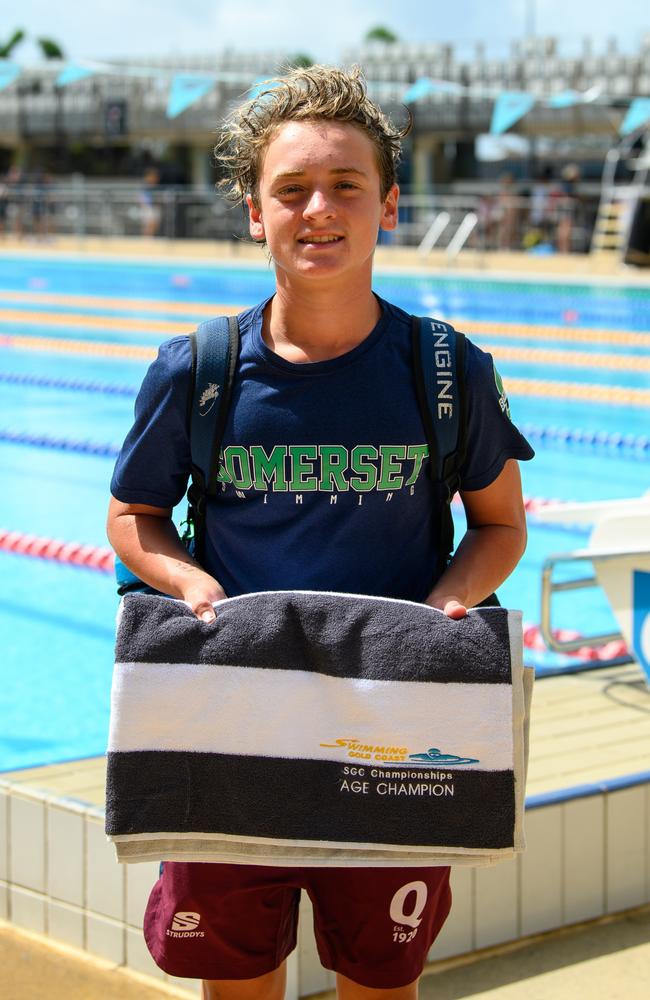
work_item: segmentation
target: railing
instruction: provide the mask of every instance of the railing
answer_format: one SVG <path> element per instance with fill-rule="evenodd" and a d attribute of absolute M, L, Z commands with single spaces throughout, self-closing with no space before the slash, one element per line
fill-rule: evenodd
<path fill-rule="evenodd" d="M 23 185 L 9 189 L 4 196 L 5 208 L 0 214 L 0 239 L 3 229 L 7 233 L 20 238 L 47 239 L 58 235 L 82 238 L 87 236 L 122 237 L 142 236 L 166 239 L 239 239 L 248 231 L 243 211 L 229 205 L 209 187 L 161 187 L 149 189 L 117 184 L 101 185 L 80 183 L 76 185 Z"/>
<path fill-rule="evenodd" d="M 552 621 L 552 599 L 554 594 L 601 586 L 595 573 L 568 580 L 553 580 L 554 569 L 561 564 L 573 566 L 580 561 L 594 566 L 631 556 L 638 555 L 641 550 L 636 550 L 601 553 L 585 551 L 581 553 L 576 552 L 551 555 L 544 562 L 542 572 L 542 581 L 540 627 L 543 638 L 550 650 L 561 653 L 569 653 L 584 646 L 599 647 L 622 638 L 621 631 L 581 636 L 577 639 L 557 639 Z"/>
<path fill-rule="evenodd" d="M 87 236 L 114 237 L 143 236 L 162 239 L 237 240 L 248 236 L 247 218 L 241 209 L 231 207 L 209 186 L 144 187 L 130 183 L 82 181 L 77 183 L 3 184 L 0 180 L 0 240 L 4 232 L 19 237 L 45 240 L 61 234 L 82 239 Z M 396 231 L 380 234 L 380 244 L 417 247 L 424 256 L 435 247 L 448 252 L 449 260 L 466 247 L 474 251 L 523 250 L 542 253 L 556 250 L 560 213 L 572 213 L 568 249 L 579 253 L 588 250 L 596 209 L 595 198 L 558 199 L 541 224 L 531 216 L 532 199 L 516 195 L 498 196 L 404 193 L 400 199 L 400 221 Z"/>

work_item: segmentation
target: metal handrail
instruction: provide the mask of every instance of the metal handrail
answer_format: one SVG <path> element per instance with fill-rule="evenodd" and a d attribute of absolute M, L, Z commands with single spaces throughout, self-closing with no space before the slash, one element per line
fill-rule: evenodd
<path fill-rule="evenodd" d="M 478 216 L 475 212 L 470 212 L 465 215 L 456 232 L 450 241 L 446 251 L 448 259 L 452 260 L 456 258 L 467 241 L 478 222 Z"/>
<path fill-rule="evenodd" d="M 634 557 L 648 550 L 639 548 L 630 550 L 605 552 L 587 551 L 555 554 L 548 557 L 543 563 L 542 574 L 540 632 L 549 649 L 562 653 L 572 652 L 585 646 L 603 646 L 613 641 L 620 640 L 623 635 L 619 632 L 597 634 L 592 636 L 584 635 L 577 639 L 565 640 L 558 639 L 553 635 L 552 622 L 552 594 L 601 585 L 595 575 L 580 577 L 570 581 L 553 582 L 552 576 L 555 566 L 559 563 L 588 562 L 594 565 L 627 557 Z"/>
<path fill-rule="evenodd" d="M 418 247 L 418 253 L 423 256 L 429 253 L 433 248 L 452 218 L 447 211 L 441 211 L 435 217 Z"/>

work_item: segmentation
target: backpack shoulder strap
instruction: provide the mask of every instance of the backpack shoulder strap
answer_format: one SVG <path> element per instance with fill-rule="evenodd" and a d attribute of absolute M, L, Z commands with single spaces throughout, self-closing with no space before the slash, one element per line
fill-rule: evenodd
<path fill-rule="evenodd" d="M 416 393 L 429 449 L 430 475 L 438 490 L 438 495 L 443 505 L 441 516 L 440 551 L 441 567 L 445 567 L 453 549 L 453 524 L 450 507 L 453 496 L 460 486 L 460 469 L 465 455 L 467 427 L 465 383 L 465 337 L 449 324 L 438 320 L 412 316 L 412 345 L 413 365 Z"/>
<path fill-rule="evenodd" d="M 205 540 L 205 501 L 207 496 L 215 495 L 221 443 L 227 418 L 239 347 L 239 329 L 237 316 L 216 318 L 202 323 L 190 337 L 192 356 L 192 390 L 188 405 L 188 419 L 192 465 L 188 499 L 187 529 L 182 538 L 200 564 L 203 559 Z M 116 556 L 115 567 L 119 596 L 131 591 L 157 593 L 137 578 Z"/>
<path fill-rule="evenodd" d="M 412 316 L 412 337 L 413 363 L 416 391 L 430 451 L 430 475 L 436 481 L 448 481 L 455 491 L 459 486 L 453 480 L 464 457 L 466 444 L 465 355 L 465 337 L 449 324 L 436 320 Z"/>
<path fill-rule="evenodd" d="M 194 527 L 195 555 L 201 561 L 204 541 L 205 498 L 216 494 L 220 450 L 229 408 L 239 349 L 239 329 L 237 316 L 223 316 L 201 323 L 191 338 L 193 365 L 193 387 L 189 419 L 190 441 L 192 468 L 188 497 Z"/>
<path fill-rule="evenodd" d="M 228 412 L 239 347 L 239 332 L 237 316 L 223 316 L 201 323 L 193 335 L 194 378 L 190 419 L 190 441 L 193 471 L 193 477 L 202 480 L 206 493 L 211 496 L 216 490 L 215 482 L 222 437 Z"/>

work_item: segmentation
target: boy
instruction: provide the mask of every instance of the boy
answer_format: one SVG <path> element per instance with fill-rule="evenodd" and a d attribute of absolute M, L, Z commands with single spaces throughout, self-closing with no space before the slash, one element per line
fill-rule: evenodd
<path fill-rule="evenodd" d="M 275 266 L 276 294 L 240 316 L 241 349 L 223 446 L 219 496 L 208 505 L 204 567 L 198 567 L 179 540 L 170 515 L 186 488 L 191 462 L 186 428 L 192 363 L 187 337 L 164 343 L 145 380 L 136 405 L 136 419 L 114 470 L 108 532 L 113 546 L 126 565 L 156 589 L 183 600 L 208 624 L 215 619 L 214 601 L 252 591 L 299 589 L 366 593 L 427 603 L 455 619 L 484 599 L 511 573 L 525 548 L 525 522 L 517 462 L 533 453 L 509 420 L 490 357 L 468 343 L 466 360 L 468 440 L 461 493 L 469 527 L 450 565 L 440 574 L 437 549 L 440 517 L 427 473 L 427 446 L 413 384 L 408 315 L 372 294 L 372 262 L 379 230 L 396 228 L 399 190 L 395 181 L 401 134 L 368 99 L 360 72 L 313 67 L 293 72 L 233 114 L 217 150 L 232 194 L 248 207 L 251 237 L 266 244 Z M 447 868 L 284 869 L 253 866 L 166 863 L 150 898 L 145 921 L 146 940 L 158 965 L 173 975 L 202 978 L 204 998 L 280 1000 L 284 994 L 284 961 L 295 944 L 297 907 L 301 887 L 312 897 L 320 960 L 335 972 L 341 1000 L 413 1000 L 428 950 L 451 906 Z M 392 940 L 393 912 L 412 914 L 417 933 L 407 944 Z M 170 929 L 183 915 L 199 921 L 203 936 L 174 936 Z"/>

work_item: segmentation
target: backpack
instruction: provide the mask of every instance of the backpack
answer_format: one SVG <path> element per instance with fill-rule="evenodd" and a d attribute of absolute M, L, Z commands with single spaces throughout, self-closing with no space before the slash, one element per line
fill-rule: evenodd
<path fill-rule="evenodd" d="M 467 424 L 465 386 L 465 337 L 448 324 L 438 320 L 411 316 L 411 333 L 415 390 L 429 448 L 430 474 L 441 512 L 440 524 L 438 577 L 447 565 L 453 551 L 454 535 L 451 502 L 460 485 L 460 470 L 466 451 Z M 221 445 L 229 408 L 239 348 L 239 332 L 237 316 L 213 318 L 203 323 L 191 335 L 193 389 L 188 414 L 192 465 L 190 486 L 187 493 L 188 507 L 182 540 L 199 564 L 203 561 L 205 549 L 206 502 L 216 495 Z M 152 591 L 116 558 L 116 575 L 119 595 L 136 590 Z"/>

